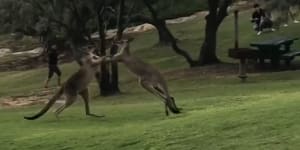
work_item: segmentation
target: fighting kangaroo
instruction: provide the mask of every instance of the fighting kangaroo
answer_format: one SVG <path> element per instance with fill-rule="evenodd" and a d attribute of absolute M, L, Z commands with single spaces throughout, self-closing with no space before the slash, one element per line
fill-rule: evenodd
<path fill-rule="evenodd" d="M 150 65 L 144 62 L 138 58 L 131 55 L 130 53 L 130 49 L 129 40 L 122 40 L 124 41 L 120 41 L 113 43 L 119 46 L 119 52 L 113 56 L 112 55 L 111 61 L 121 62 L 134 74 L 138 77 L 139 82 L 141 86 L 149 92 L 163 99 L 163 101 L 165 105 L 165 112 L 168 117 L 169 113 L 168 108 L 172 112 L 176 114 L 180 113 L 180 111 L 176 106 L 174 98 L 170 96 L 167 85 L 165 80 L 158 70 L 157 70 Z"/>
<path fill-rule="evenodd" d="M 88 87 L 89 83 L 90 83 L 95 75 L 95 73 L 100 71 L 100 65 L 105 62 L 105 57 L 100 57 L 96 55 L 95 55 L 90 51 L 89 51 L 86 56 L 84 56 L 81 60 L 83 64 L 78 71 L 71 76 L 62 86 L 59 90 L 49 101 L 46 105 L 40 112 L 33 116 L 29 117 L 24 117 L 25 119 L 30 120 L 34 120 L 40 117 L 45 114 L 56 101 L 64 94 L 66 99 L 64 104 L 58 108 L 55 112 L 56 117 L 65 109 L 74 103 L 79 95 L 83 98 L 85 106 L 85 111 L 86 115 L 90 116 L 99 117 L 104 117 L 95 115 L 90 112 L 89 103 L 89 98 Z"/>

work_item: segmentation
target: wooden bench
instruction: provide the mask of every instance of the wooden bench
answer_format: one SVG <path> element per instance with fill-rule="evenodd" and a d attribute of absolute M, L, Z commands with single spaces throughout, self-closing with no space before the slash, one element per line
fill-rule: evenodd
<path fill-rule="evenodd" d="M 288 65 L 290 65 L 292 60 L 294 60 L 296 56 L 300 56 L 300 51 L 298 50 L 295 50 L 291 51 L 282 55 L 281 58 L 281 59 L 285 61 L 286 65 L 290 66 Z"/>

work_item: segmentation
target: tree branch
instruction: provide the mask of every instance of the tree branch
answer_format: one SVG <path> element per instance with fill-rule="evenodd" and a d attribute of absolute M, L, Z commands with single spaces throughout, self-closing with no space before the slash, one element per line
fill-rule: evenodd
<path fill-rule="evenodd" d="M 135 16 L 131 16 L 130 19 L 132 22 L 140 22 L 145 23 L 154 24 L 154 22 L 151 18 L 141 15 L 133 15 Z"/>
<path fill-rule="evenodd" d="M 143 0 L 144 3 L 150 12 L 154 20 L 160 20 L 157 13 L 156 12 L 152 6 L 149 2 L 148 0 Z"/>
<path fill-rule="evenodd" d="M 217 15 L 217 12 L 220 1 L 221 0 L 208 0 L 209 10 L 209 15 L 210 15 L 214 17 L 218 16 Z"/>
<path fill-rule="evenodd" d="M 49 20 L 61 26 L 67 30 L 68 31 L 70 30 L 69 26 L 64 23 L 63 22 L 56 19 L 50 15 L 47 14 L 45 9 L 38 1 L 34 0 L 32 0 L 33 3 L 32 4 L 36 6 L 39 10 L 47 16 Z M 52 7 L 54 6 L 52 5 L 51 5 Z"/>
<path fill-rule="evenodd" d="M 217 20 L 217 25 L 219 26 L 228 15 L 228 10 L 227 10 L 229 5 L 232 3 L 232 0 L 223 0 L 221 5 L 220 6 L 218 13 Z"/>
<path fill-rule="evenodd" d="M 183 56 L 189 64 L 191 67 L 197 66 L 196 65 L 196 61 L 194 61 L 190 55 L 185 51 L 183 49 L 179 48 L 176 41 L 173 41 L 172 44 L 172 49 L 179 55 Z"/>
<path fill-rule="evenodd" d="M 206 17 L 207 23 L 211 25 L 208 26 L 212 27 L 216 25 L 217 19 L 218 10 L 219 2 L 221 0 L 208 0 L 209 12 L 209 13 Z"/>
<path fill-rule="evenodd" d="M 121 40 L 122 38 L 124 29 L 125 29 L 123 17 L 124 14 L 125 0 L 119 0 L 119 7 L 117 19 L 117 30 L 118 28 L 116 38 L 117 40 Z"/>

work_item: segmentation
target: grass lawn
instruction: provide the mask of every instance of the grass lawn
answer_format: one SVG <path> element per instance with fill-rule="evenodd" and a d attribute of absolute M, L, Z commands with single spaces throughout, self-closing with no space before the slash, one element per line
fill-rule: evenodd
<path fill-rule="evenodd" d="M 194 76 L 178 79 L 173 79 L 167 76 L 169 87 L 179 106 L 183 108 L 183 113 L 175 116 L 165 117 L 164 108 L 159 99 L 149 94 L 139 87 L 133 77 L 127 71 L 121 64 L 121 85 L 122 95 L 111 97 L 98 97 L 96 83 L 91 84 L 92 111 L 97 114 L 105 114 L 105 118 L 93 118 L 85 116 L 82 102 L 80 101 L 62 113 L 60 120 L 56 119 L 51 111 L 37 121 L 25 121 L 22 117 L 39 111 L 42 106 L 36 106 L 14 109 L 5 109 L 0 107 L 0 150 L 109 150 L 118 149 L 139 150 L 143 149 L 150 150 L 250 150 L 263 150 L 267 149 L 282 150 L 298 150 L 300 146 L 300 71 L 292 71 L 258 74 L 251 74 L 248 83 L 242 84 L 236 76 Z M 163 72 L 185 68 L 188 66 L 183 59 L 167 47 L 155 46 L 157 37 L 155 32 L 148 32 L 137 37 L 132 46 L 135 55 L 141 57 L 155 66 Z M 47 73 L 45 68 L 22 72 L 6 72 L 0 73 L 0 95 L 4 96 L 25 94 L 40 89 Z M 188 50 L 196 59 L 203 37 L 204 20 L 202 18 L 183 24 L 170 26 L 172 31 L 180 40 L 180 46 Z M 250 42 L 269 38 L 275 36 L 285 36 L 300 37 L 299 25 L 291 24 L 289 28 L 284 28 L 278 32 L 265 34 L 258 37 L 252 30 L 249 21 L 249 13 L 243 13 L 241 17 L 241 41 L 243 46 L 248 46 Z M 227 57 L 227 49 L 233 46 L 233 24 L 232 15 L 226 19 L 219 32 L 218 56 L 225 62 L 235 62 Z M 76 64 L 63 64 L 64 78 L 68 77 L 77 68 Z M 299 40 L 294 46 L 300 48 Z"/>

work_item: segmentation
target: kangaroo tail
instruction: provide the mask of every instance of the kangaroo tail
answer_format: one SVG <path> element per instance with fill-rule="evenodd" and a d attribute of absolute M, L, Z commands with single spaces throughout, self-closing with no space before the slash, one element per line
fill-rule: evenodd
<path fill-rule="evenodd" d="M 167 101 L 166 103 L 171 112 L 175 114 L 179 114 L 180 112 L 180 110 L 177 106 L 173 97 L 170 97 Z"/>
<path fill-rule="evenodd" d="M 37 119 L 46 113 L 57 100 L 58 99 L 60 98 L 64 91 L 64 88 L 62 87 L 49 101 L 47 104 L 40 112 L 33 116 L 29 117 L 24 116 L 26 117 L 23 118 L 29 120 L 33 120 Z"/>

